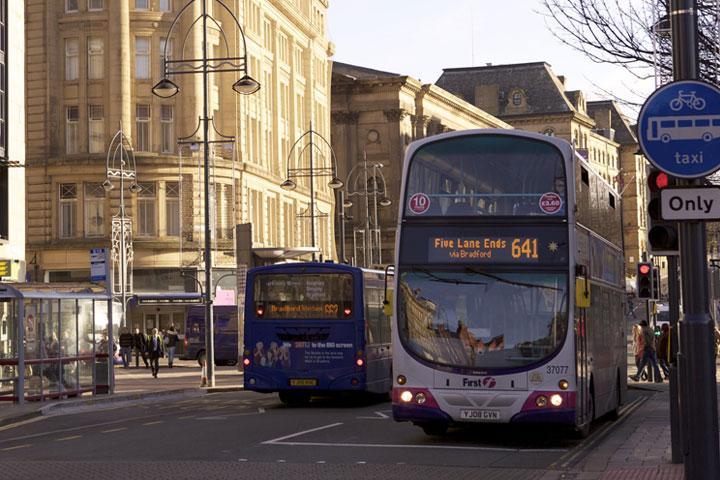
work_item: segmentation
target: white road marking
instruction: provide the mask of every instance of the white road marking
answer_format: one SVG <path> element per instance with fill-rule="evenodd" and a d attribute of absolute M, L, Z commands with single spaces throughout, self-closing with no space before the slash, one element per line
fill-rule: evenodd
<path fill-rule="evenodd" d="M 249 460 L 245 458 L 240 458 L 239 461 L 242 462 L 246 462 Z"/>
<path fill-rule="evenodd" d="M 75 439 L 82 438 L 82 435 L 74 435 L 72 436 L 64 437 L 56 439 L 55 441 L 59 442 L 62 441 L 74 440 Z"/>
<path fill-rule="evenodd" d="M 286 460 L 282 459 L 277 460 L 278 463 L 286 463 Z"/>
<path fill-rule="evenodd" d="M 355 463 L 359 464 L 365 464 L 368 462 L 364 461 L 359 461 Z"/>
<path fill-rule="evenodd" d="M 343 423 L 341 422 L 331 424 L 299 432 L 285 436 L 273 439 L 263 442 L 263 444 L 290 444 L 294 442 L 288 442 L 286 443 L 282 441 L 304 435 L 310 433 L 343 425 Z"/>
<path fill-rule="evenodd" d="M 295 433 L 285 436 L 269 440 L 261 443 L 267 445 L 300 446 L 336 447 L 363 448 L 392 448 L 457 450 L 476 451 L 507 452 L 513 452 L 517 453 L 522 452 L 534 453 L 559 452 L 567 452 L 569 449 L 528 449 L 512 448 L 490 447 L 483 447 L 456 445 L 424 445 L 402 444 L 383 444 L 361 443 L 339 443 L 317 442 L 301 442 L 285 441 L 287 440 L 305 435 L 311 433 L 343 425 L 342 421 L 335 423 Z"/>
<path fill-rule="evenodd" d="M 365 419 L 380 420 L 384 420 L 389 419 L 389 416 L 385 414 L 381 411 L 377 411 L 373 412 L 377 416 L 359 416 L 355 418 L 360 419 Z"/>
<path fill-rule="evenodd" d="M 158 421 L 154 421 L 150 422 L 142 423 L 143 426 L 147 426 L 159 424 L 164 422 L 160 420 Z"/>
<path fill-rule="evenodd" d="M 457 450 L 482 451 L 501 452 L 528 453 L 567 452 L 567 449 L 527 449 L 511 448 L 489 447 L 479 447 L 456 445 L 426 445 L 390 444 L 343 443 L 307 442 L 287 442 L 286 441 L 274 441 L 262 442 L 266 444 L 288 446 L 310 446 L 333 447 L 387 448 L 428 449 Z"/>
<path fill-rule="evenodd" d="M 37 416 L 39 417 L 30 418 L 30 419 L 11 424 L 0 427 L 0 432 L 15 428 L 21 426 L 40 421 L 49 418 L 46 416 Z"/>
<path fill-rule="evenodd" d="M 22 444 L 24 445 L 19 445 L 11 447 L 9 447 L 1 449 L 3 451 L 10 451 L 25 448 L 30 447 L 33 445 L 31 444 Z"/>
<path fill-rule="evenodd" d="M 106 430 L 101 431 L 101 433 L 111 433 L 125 430 L 128 428 L 124 427 L 119 427 L 121 428 L 118 428 Z"/>
<path fill-rule="evenodd" d="M 324 464 L 327 462 L 323 460 L 315 462 L 318 464 Z"/>

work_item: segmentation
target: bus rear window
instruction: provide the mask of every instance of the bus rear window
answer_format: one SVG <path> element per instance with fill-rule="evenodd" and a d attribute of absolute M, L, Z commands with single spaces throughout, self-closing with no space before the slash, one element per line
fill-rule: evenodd
<path fill-rule="evenodd" d="M 550 143 L 536 139 L 512 137 L 497 135 L 478 135 L 452 138 L 427 144 L 417 151 L 410 161 L 405 202 L 405 217 L 506 216 L 566 216 L 566 193 L 564 160 L 560 150 Z"/>
<path fill-rule="evenodd" d="M 262 319 L 341 319 L 351 317 L 353 312 L 352 294 L 353 290 L 353 277 L 349 274 L 300 274 L 263 274 L 256 276 L 254 283 L 254 296 L 255 318 Z"/>

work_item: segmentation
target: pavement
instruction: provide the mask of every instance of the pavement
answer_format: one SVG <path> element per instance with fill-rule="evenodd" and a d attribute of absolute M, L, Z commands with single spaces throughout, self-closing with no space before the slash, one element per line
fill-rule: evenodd
<path fill-rule="evenodd" d="M 78 398 L 64 399 L 45 402 L 28 402 L 21 404 L 0 403 L 0 427 L 40 416 L 73 411 L 86 411 L 92 408 L 108 408 L 155 399 L 198 396 L 206 394 L 227 391 L 234 391 L 242 389 L 242 374 L 236 366 L 216 367 L 215 371 L 216 383 L 214 388 L 201 388 L 201 371 L 196 361 L 175 360 L 172 370 L 165 363 L 161 363 L 158 378 L 151 377 L 150 369 L 141 365 L 138 369 L 133 366 L 126 369 L 121 366 L 115 366 L 115 395 L 84 395 Z"/>
<path fill-rule="evenodd" d="M 598 420 L 587 439 L 570 441 L 555 432 L 530 430 L 506 434 L 502 428 L 455 432 L 440 440 L 429 440 L 414 426 L 389 420 L 389 405 L 320 404 L 307 409 L 285 409 L 274 396 L 241 391 L 242 376 L 235 367 L 217 367 L 215 391 L 199 388 L 200 370 L 195 362 L 178 362 L 173 369 L 161 367 L 157 380 L 145 368 L 116 368 L 116 394 L 51 402 L 0 406 L 0 460 L 5 472 L 0 478 L 37 478 L 51 471 L 59 478 L 95 478 L 100 471 L 117 471 L 122 466 L 123 478 L 130 474 L 147 472 L 155 461 L 161 478 L 227 478 L 251 478 L 237 473 L 238 462 L 244 463 L 241 470 L 254 479 L 293 475 L 309 475 L 313 478 L 408 478 L 414 474 L 444 478 L 526 479 L 601 480 L 643 479 L 676 480 L 684 479 L 683 465 L 671 464 L 668 383 L 629 382 L 630 397 L 618 421 Z M 90 429 L 105 428 L 93 435 L 128 435 L 125 445 L 144 433 L 121 432 L 125 427 L 109 429 L 125 415 L 140 422 L 134 428 L 147 432 L 156 424 L 164 429 L 157 440 L 158 456 L 146 448 L 92 456 L 95 440 Z M 169 416 L 185 420 L 169 422 Z M 186 436 L 202 440 L 188 442 Z M 85 412 L 82 416 L 64 414 Z"/>

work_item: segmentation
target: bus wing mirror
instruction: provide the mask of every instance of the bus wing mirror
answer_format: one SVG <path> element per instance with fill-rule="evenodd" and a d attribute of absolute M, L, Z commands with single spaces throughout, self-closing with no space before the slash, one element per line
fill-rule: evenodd
<path fill-rule="evenodd" d="M 575 291 L 576 295 L 575 302 L 576 307 L 581 308 L 588 308 L 591 306 L 590 293 L 590 285 L 587 276 L 587 268 L 583 265 L 576 265 L 575 271 L 576 275 L 575 284 Z"/>
<path fill-rule="evenodd" d="M 392 300 L 393 292 L 391 291 L 386 291 L 385 295 L 385 299 L 383 303 L 383 307 L 384 313 L 387 317 L 391 317 L 393 312 Z"/>
<path fill-rule="evenodd" d="M 393 309 L 392 308 L 392 290 L 388 290 L 388 278 L 390 275 L 394 275 L 395 269 L 394 265 L 388 265 L 385 267 L 384 284 L 384 294 L 383 309 L 386 316 L 391 317 Z"/>

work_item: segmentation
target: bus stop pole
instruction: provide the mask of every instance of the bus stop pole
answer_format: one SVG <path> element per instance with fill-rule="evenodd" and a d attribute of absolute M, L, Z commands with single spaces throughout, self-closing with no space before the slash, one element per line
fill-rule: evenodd
<path fill-rule="evenodd" d="M 669 392 L 670 412 L 671 434 L 671 459 L 672 463 L 682 463 L 683 454 L 682 449 L 680 415 L 678 397 L 679 392 L 678 385 L 678 373 L 676 356 L 677 350 L 677 341 L 678 337 L 677 332 L 678 321 L 680 312 L 678 274 L 678 257 L 674 255 L 667 256 L 668 266 L 668 297 L 670 332 L 670 336 L 669 340 L 670 350 L 668 353 L 669 367 Z"/>
<path fill-rule="evenodd" d="M 714 351 L 711 341 L 713 333 L 713 320 L 709 314 L 708 299 L 708 280 L 706 258 L 706 228 L 703 222 L 681 222 L 679 230 L 682 273 L 682 289 L 684 293 L 683 316 L 680 322 L 680 350 L 679 357 L 681 372 L 681 405 L 687 414 L 686 444 L 684 448 L 684 468 L 685 478 L 703 480 L 720 480 L 720 444 L 718 436 L 717 392 Z M 697 28 L 697 0 L 671 0 L 670 9 L 674 80 L 695 80 L 698 75 Z M 687 181 L 687 186 L 701 186 L 704 178 Z M 692 395 L 689 386 L 691 371 L 692 375 Z"/>
<path fill-rule="evenodd" d="M 16 296 L 18 321 L 17 338 L 18 365 L 16 386 L 16 392 L 17 402 L 22 405 L 25 401 L 25 387 L 24 383 L 25 371 L 25 350 L 27 343 L 25 337 L 26 326 L 25 325 L 25 302 L 22 296 Z"/>

